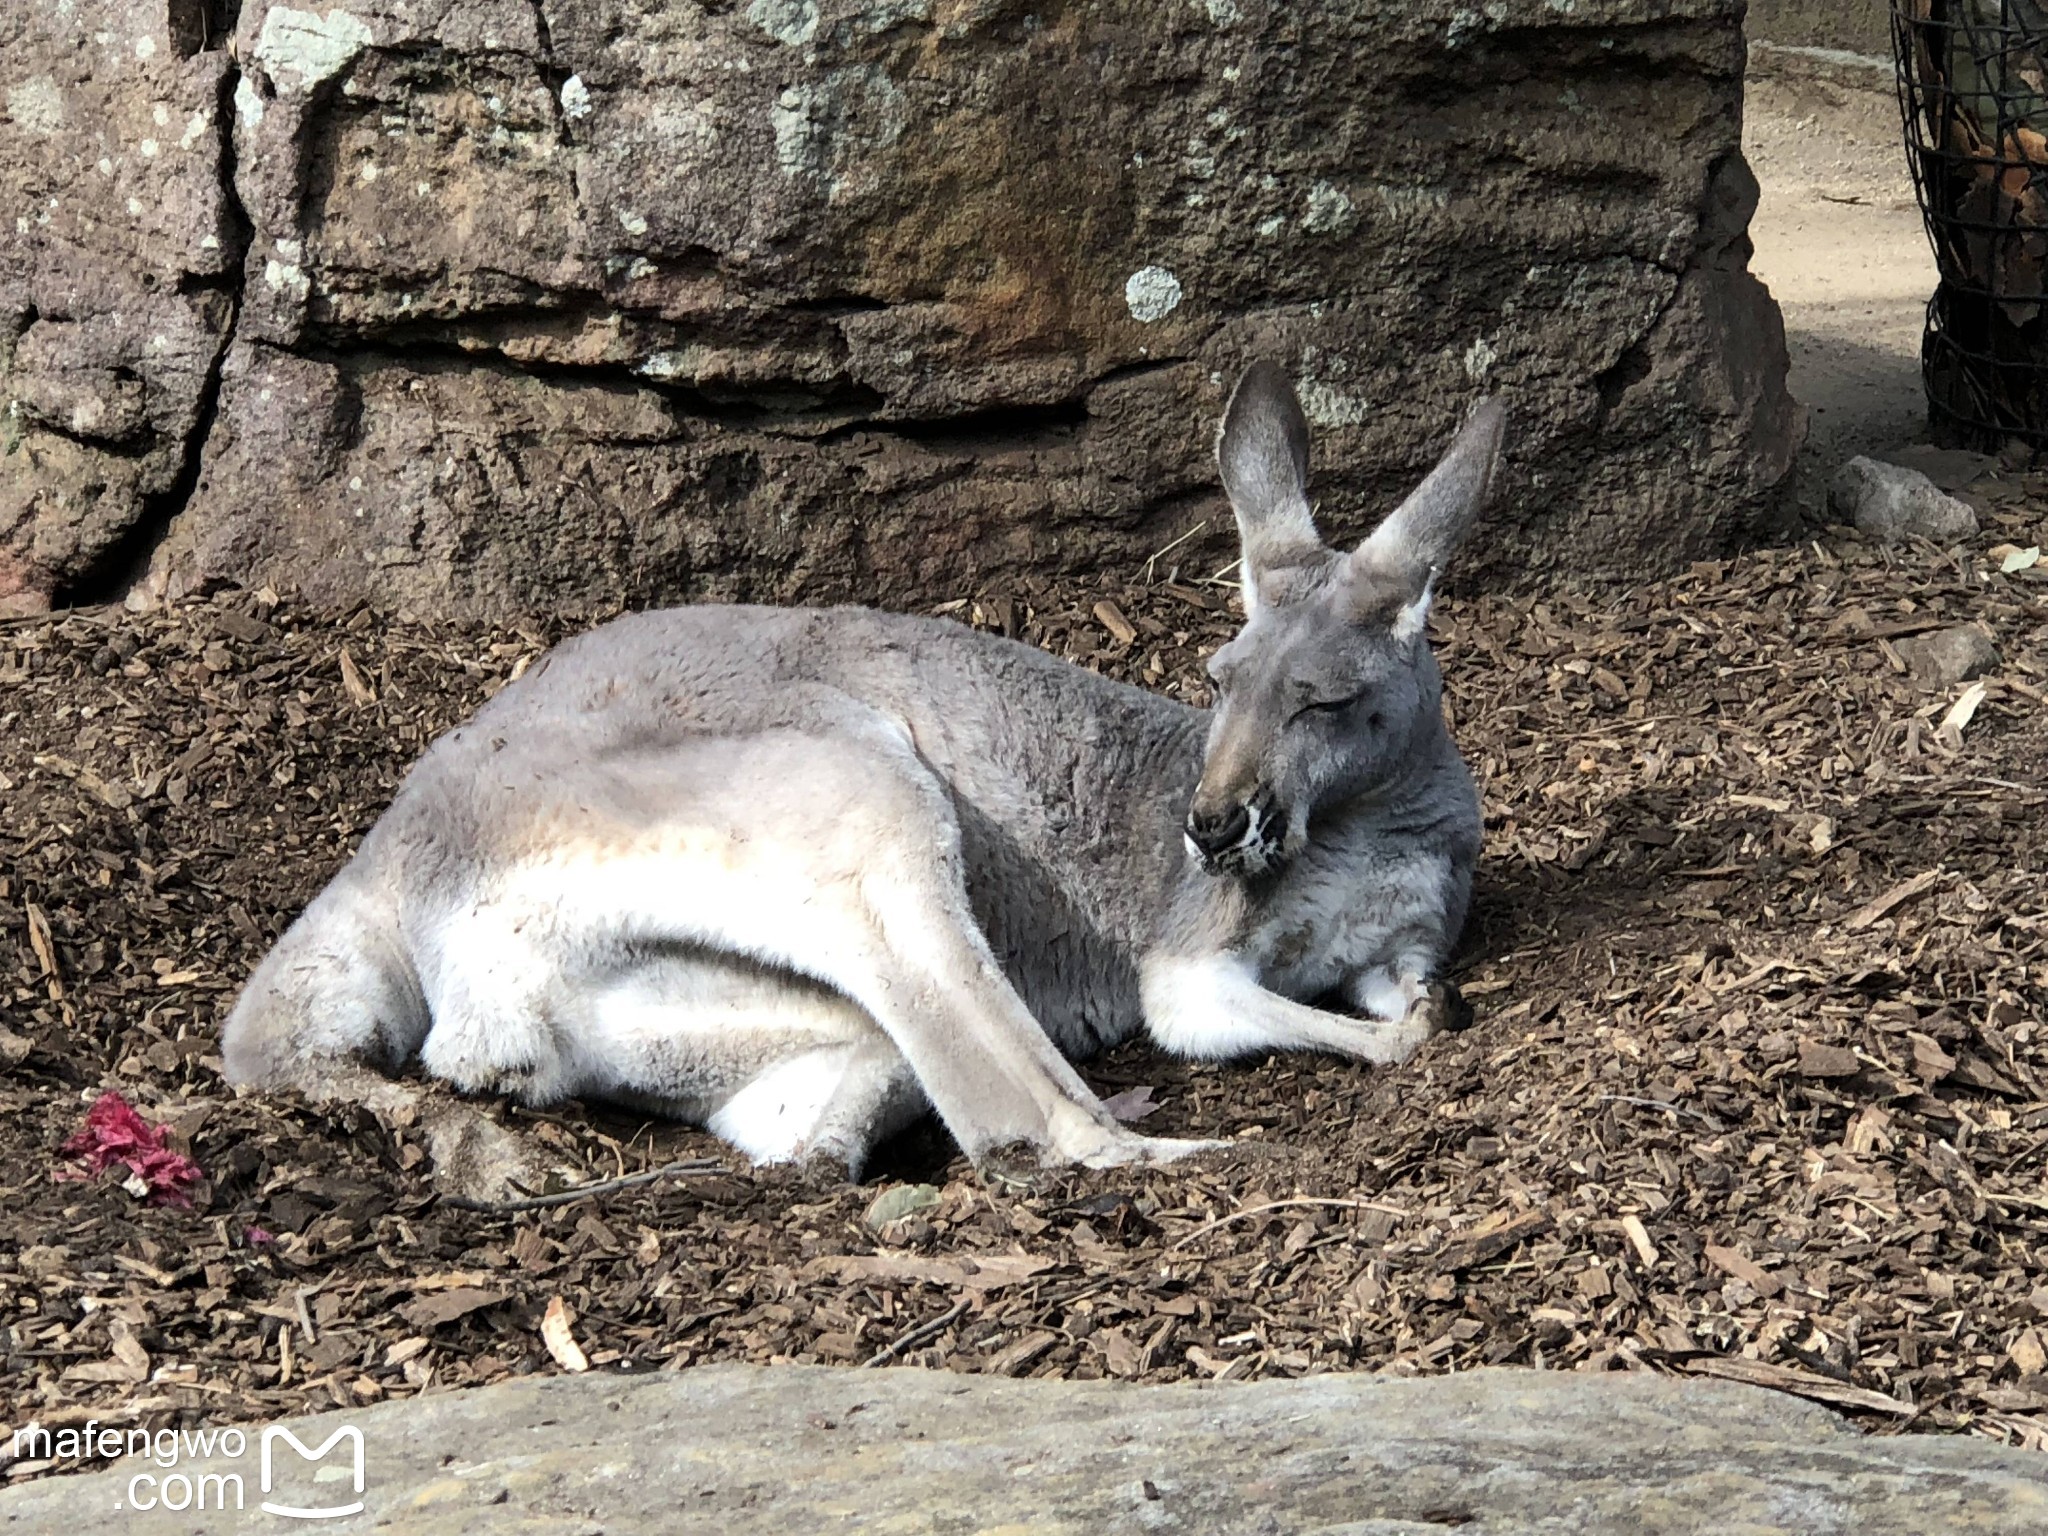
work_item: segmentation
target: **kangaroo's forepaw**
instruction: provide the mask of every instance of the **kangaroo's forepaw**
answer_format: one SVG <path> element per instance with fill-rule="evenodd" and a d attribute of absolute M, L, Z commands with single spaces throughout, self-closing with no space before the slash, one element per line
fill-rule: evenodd
<path fill-rule="evenodd" d="M 1403 1024 L 1416 1032 L 1419 1042 L 1440 1033 L 1462 1030 L 1470 1026 L 1473 1018 L 1472 1008 L 1455 985 L 1447 980 L 1432 981 L 1411 1006 Z"/>

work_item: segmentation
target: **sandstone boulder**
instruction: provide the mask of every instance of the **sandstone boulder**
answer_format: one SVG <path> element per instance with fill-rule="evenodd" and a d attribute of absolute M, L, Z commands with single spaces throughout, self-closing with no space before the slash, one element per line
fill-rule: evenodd
<path fill-rule="evenodd" d="M 1784 474 L 1800 432 L 1776 309 L 1745 268 L 1755 187 L 1740 157 L 1740 0 L 1675 0 L 1649 16 L 1620 0 L 1288 6 L 1272 0 L 1034 6 L 1015 0 L 759 0 L 718 8 L 663 0 L 243 0 L 230 51 L 213 38 L 182 64 L 219 129 L 204 142 L 215 179 L 157 228 L 105 223 L 97 251 L 176 249 L 165 303 L 223 272 L 240 307 L 195 480 L 133 491 L 115 539 L 146 547 L 166 512 L 178 515 L 154 562 L 153 591 L 266 580 L 418 610 L 592 609 L 691 596 L 928 601 L 1019 574 L 1138 562 L 1169 544 L 1206 574 L 1232 553 L 1207 447 L 1229 378 L 1255 354 L 1285 359 L 1320 430 L 1317 490 L 1334 531 L 1353 535 L 1427 464 L 1478 393 L 1500 392 L 1515 410 L 1514 474 L 1466 573 L 1512 580 L 1550 569 L 1630 576 L 1711 552 L 1750 524 Z M 34 86 L 28 119 L 85 121 L 129 159 L 164 87 L 132 60 L 90 83 Z M 69 367 L 105 385 L 86 412 L 168 444 L 187 420 L 108 393 L 124 376 L 81 343 Z M 25 498 L 0 550 L 52 549 L 80 518 Z M 26 34 L 80 37 L 69 0 L 20 0 Z M 23 581 L 83 583 L 99 558 L 61 553 Z M 32 367 L 42 423 L 69 408 Z"/>
<path fill-rule="evenodd" d="M 1960 1436 L 1865 1437 L 1827 1411 L 1786 1396 L 1725 1382 L 1497 1369 L 1423 1380 L 1351 1374 L 1209 1386 L 1026 1381 L 925 1371 L 719 1366 L 645 1376 L 530 1379 L 290 1422 L 296 1444 L 319 1449 L 346 1424 L 361 1434 L 361 1484 L 345 1439 L 312 1468 L 279 1439 L 269 1489 L 259 1490 L 258 1428 L 250 1426 L 240 1455 L 191 1456 L 172 1469 L 137 1456 L 93 1476 L 50 1479 L 0 1493 L 0 1529 L 117 1529 L 133 1535 L 277 1531 L 259 1499 L 294 1508 L 336 1509 L 360 1498 L 361 1514 L 324 1528 L 413 1536 L 476 1532 L 706 1532 L 746 1536 L 837 1530 L 1086 1533 L 1326 1533 L 1330 1536 L 1535 1536 L 1716 1536 L 1740 1531 L 1805 1536 L 2018 1536 L 2048 1528 L 2048 1463 L 2039 1455 Z"/>

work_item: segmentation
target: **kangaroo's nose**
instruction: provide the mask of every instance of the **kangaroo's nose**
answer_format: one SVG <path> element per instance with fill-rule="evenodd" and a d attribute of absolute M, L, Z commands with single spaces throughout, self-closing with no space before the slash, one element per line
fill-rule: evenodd
<path fill-rule="evenodd" d="M 1186 834 L 1204 856 L 1211 857 L 1235 845 L 1242 839 L 1250 824 L 1250 812 L 1243 803 L 1234 803 L 1219 811 L 1212 812 L 1190 809 L 1185 826 Z"/>

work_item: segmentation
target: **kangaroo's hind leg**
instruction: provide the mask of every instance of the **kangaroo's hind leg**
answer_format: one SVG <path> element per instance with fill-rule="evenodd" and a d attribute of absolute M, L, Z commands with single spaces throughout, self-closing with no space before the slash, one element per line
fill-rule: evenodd
<path fill-rule="evenodd" d="M 707 1121 L 709 1129 L 761 1161 L 789 1161 L 821 1156 L 844 1164 L 851 1176 L 858 1178 L 874 1148 L 930 1108 L 908 1063 L 885 1034 L 874 1028 L 867 1036 L 848 1042 L 815 1048 L 767 1070 L 726 1101 Z"/>
<path fill-rule="evenodd" d="M 1060 1054 L 1011 986 L 974 921 L 966 890 L 957 822 L 945 784 L 918 758 L 905 729 L 852 706 L 831 728 L 771 730 L 740 737 L 702 737 L 610 758 L 554 785 L 556 794 L 532 816 L 547 834 L 506 855 L 493 884 L 528 936 L 554 934 L 554 975 L 588 974 L 594 956 L 635 944 L 685 944 L 807 977 L 854 1005 L 889 1040 L 964 1151 L 974 1158 L 1010 1142 L 1028 1143 L 1059 1159 L 1099 1165 L 1167 1159 L 1194 1146 L 1139 1138 L 1116 1123 Z M 424 1057 L 437 1072 L 492 1046 L 494 1019 L 445 1017 L 439 1007 Z M 856 1084 L 887 1079 L 869 1060 L 846 1077 L 827 1117 L 855 1118 L 869 1097 L 891 1105 L 890 1093 Z M 518 1049 L 548 1052 L 540 1074 L 558 1092 L 584 1091 L 585 1071 L 559 1071 L 577 1051 L 532 1035 Z M 760 1047 L 751 1031 L 707 1041 L 706 1070 L 725 1073 Z"/>
<path fill-rule="evenodd" d="M 807 977 L 710 951 L 667 949 L 636 957 L 612 976 L 578 991 L 560 1033 L 576 1054 L 581 1091 L 699 1123 L 759 1162 L 789 1162 L 818 1157 L 839 1161 L 857 1178 L 873 1146 L 930 1109 L 909 1066 L 884 1032 L 856 1004 Z"/>

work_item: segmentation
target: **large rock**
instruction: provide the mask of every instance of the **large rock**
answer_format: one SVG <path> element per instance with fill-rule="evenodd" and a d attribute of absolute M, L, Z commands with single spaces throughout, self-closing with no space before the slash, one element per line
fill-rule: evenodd
<path fill-rule="evenodd" d="M 1478 392 L 1499 390 L 1515 407 L 1517 472 L 1473 563 L 1503 577 L 1553 569 L 1639 575 L 1718 548 L 1751 521 L 1785 471 L 1799 432 L 1775 307 L 1745 269 L 1755 187 L 1740 157 L 1741 0 L 1573 0 L 1294 6 L 1263 0 L 1029 6 L 1017 0 L 756 0 L 718 8 L 666 0 L 244 0 L 233 53 L 204 52 L 232 102 L 233 186 L 254 230 L 239 275 L 242 311 L 197 484 L 155 565 L 156 591 L 261 579 L 421 610 L 595 607 L 692 595 L 927 600 L 1023 572 L 1135 563 L 1199 527 L 1178 558 L 1211 570 L 1231 553 L 1206 446 L 1230 376 L 1255 353 L 1286 359 L 1322 432 L 1318 492 L 1338 532 L 1353 533 L 1427 462 Z M 46 32 L 71 0 L 19 0 Z"/>
<path fill-rule="evenodd" d="M 177 502 L 196 465 L 216 369 L 234 313 L 244 242 L 227 186 L 222 108 L 232 65 L 220 47 L 204 48 L 204 6 L 112 0 L 13 0 L 0 8 L 0 613 L 31 610 L 118 576 L 130 543 Z"/>
<path fill-rule="evenodd" d="M 1133 1386 L 955 1376 L 941 1372 L 721 1366 L 642 1378 L 547 1378 L 321 1416 L 287 1426 L 310 1452 L 347 1425 L 361 1431 L 363 1512 L 319 1529 L 433 1536 L 472 1532 L 707 1532 L 746 1536 L 837 1530 L 1016 1533 L 1326 1532 L 1333 1536 L 1426 1536 L 1454 1527 L 1464 1536 L 1714 1536 L 1733 1531 L 1828 1536 L 2018 1536 L 2048 1529 L 2048 1459 L 1966 1438 L 1865 1438 L 1820 1408 L 1750 1387 L 1666 1378 L 1489 1370 L 1427 1381 L 1344 1375 L 1230 1386 Z M 249 1429 L 240 1455 L 155 1463 L 137 1456 L 95 1476 L 52 1479 L 0 1494 L 0 1530 L 275 1531 L 261 1504 L 260 1430 Z M 280 1439 L 273 1447 L 269 1503 L 329 1510 L 355 1501 L 353 1443 L 342 1439 L 314 1469 Z M 163 1501 L 192 1503 L 204 1487 L 211 1506 L 169 1513 Z"/>

